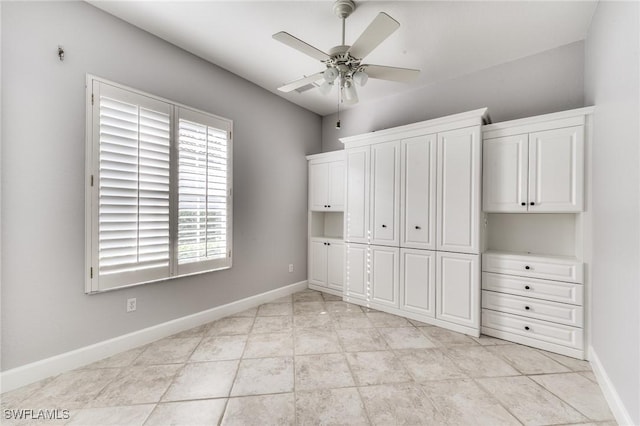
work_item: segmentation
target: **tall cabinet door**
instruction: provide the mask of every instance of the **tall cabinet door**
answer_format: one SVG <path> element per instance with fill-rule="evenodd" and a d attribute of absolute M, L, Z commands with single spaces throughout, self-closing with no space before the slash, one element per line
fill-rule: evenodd
<path fill-rule="evenodd" d="M 327 210 L 328 199 L 327 201 L 329 174 L 329 163 L 309 164 L 309 189 L 310 193 L 309 202 L 309 209 L 317 211 Z"/>
<path fill-rule="evenodd" d="M 438 134 L 437 156 L 438 160 L 437 203 L 437 250 L 479 254 L 481 167 L 481 151 L 480 126 L 475 126 L 441 133 Z"/>
<path fill-rule="evenodd" d="M 524 134 L 485 140 L 483 144 L 483 210 L 487 212 L 526 212 L 528 203 L 528 134 Z"/>
<path fill-rule="evenodd" d="M 382 143 L 371 145 L 371 220 L 371 243 L 378 245 L 399 246 L 399 240 L 400 164 L 400 141 Z"/>
<path fill-rule="evenodd" d="M 347 200 L 347 210 L 345 213 L 345 238 L 347 242 L 365 243 L 369 243 L 369 193 L 370 171 L 370 147 L 365 147 L 348 149 L 346 154 L 347 192 L 346 196 Z"/>
<path fill-rule="evenodd" d="M 399 248 L 393 247 L 371 246 L 371 302 L 380 305 L 399 308 Z"/>
<path fill-rule="evenodd" d="M 479 255 L 472 255 L 455 253 L 437 252 L 436 281 L 436 318 L 467 327 L 479 328 L 480 323 L 480 268 Z"/>
<path fill-rule="evenodd" d="M 340 161 L 328 163 L 328 184 L 329 184 L 327 201 L 330 210 L 340 211 L 344 210 L 345 196 L 344 190 L 345 182 L 345 175 L 344 162 Z"/>
<path fill-rule="evenodd" d="M 308 275 L 310 283 L 323 286 L 327 286 L 327 246 L 325 241 L 312 239 L 309 244 L 309 271 Z"/>
<path fill-rule="evenodd" d="M 420 314 L 431 317 L 435 317 L 435 297 L 436 293 L 435 288 L 436 252 L 432 251 L 400 248 L 400 308 L 403 310 Z"/>
<path fill-rule="evenodd" d="M 584 131 L 583 126 L 571 127 L 538 132 L 530 134 L 529 151 L 529 212 L 579 212 L 583 210 L 583 181 Z"/>
<path fill-rule="evenodd" d="M 436 135 L 427 135 L 406 139 L 401 141 L 401 227 L 401 246 L 405 247 L 435 250 L 436 243 Z"/>
<path fill-rule="evenodd" d="M 344 243 L 331 241 L 327 247 L 327 286 L 330 288 L 341 291 L 343 290 L 344 262 L 345 253 L 344 252 Z"/>
<path fill-rule="evenodd" d="M 364 244 L 354 244 L 348 243 L 346 246 L 346 257 L 344 295 L 348 298 L 353 298 L 365 301 L 367 300 L 368 282 L 368 278 L 369 272 L 368 268 L 369 258 L 369 246 Z"/>

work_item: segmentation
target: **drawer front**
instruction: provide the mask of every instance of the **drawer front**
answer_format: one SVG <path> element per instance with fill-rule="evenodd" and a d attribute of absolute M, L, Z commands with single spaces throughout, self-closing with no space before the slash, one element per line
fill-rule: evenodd
<path fill-rule="evenodd" d="M 546 301 L 519 296 L 492 292 L 486 290 L 482 292 L 482 308 L 519 315 L 527 317 L 578 327 L 583 327 L 583 308 L 578 306 Z"/>
<path fill-rule="evenodd" d="M 501 254 L 490 254 L 483 254 L 483 271 L 538 278 L 579 283 L 583 283 L 583 267 L 581 262 L 567 260 L 534 256 Z"/>
<path fill-rule="evenodd" d="M 544 280 L 483 272 L 482 277 L 482 289 L 487 290 L 505 293 L 552 301 L 577 305 L 583 305 L 583 286 L 580 284 Z"/>
<path fill-rule="evenodd" d="M 495 311 L 484 309 L 482 311 L 482 326 L 515 334 L 551 343 L 578 349 L 584 349 L 583 330 L 579 328 L 532 319 Z"/>

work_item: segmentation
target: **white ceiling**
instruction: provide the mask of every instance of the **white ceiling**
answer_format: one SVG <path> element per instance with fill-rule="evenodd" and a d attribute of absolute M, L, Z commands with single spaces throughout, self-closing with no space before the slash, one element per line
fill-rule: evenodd
<path fill-rule="evenodd" d="M 367 57 L 363 63 L 422 69 L 418 80 L 410 84 L 397 83 L 371 79 L 358 93 L 362 103 L 469 73 L 584 39 L 597 3 L 593 1 L 509 1 L 497 2 L 475 1 L 356 1 L 356 11 L 346 20 L 346 44 L 351 45 L 379 12 L 384 11 L 401 23 L 401 27 Z M 285 31 L 326 52 L 341 41 L 341 22 L 332 12 L 333 1 L 102 1 L 88 0 L 91 4 L 198 56 L 232 72 L 298 105 L 324 116 L 337 111 L 337 92 L 324 96 L 317 90 L 284 94 L 276 90 L 280 85 L 325 69 L 323 64 L 272 39 L 272 33 Z"/>

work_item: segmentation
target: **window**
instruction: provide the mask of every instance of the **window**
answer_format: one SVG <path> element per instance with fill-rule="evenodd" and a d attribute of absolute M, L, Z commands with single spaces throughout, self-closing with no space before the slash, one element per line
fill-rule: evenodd
<path fill-rule="evenodd" d="M 86 225 L 88 270 L 86 292 L 96 292 L 231 267 L 232 230 L 231 225 L 231 195 L 232 121 L 192 109 L 88 75 L 87 152 L 87 192 Z"/>

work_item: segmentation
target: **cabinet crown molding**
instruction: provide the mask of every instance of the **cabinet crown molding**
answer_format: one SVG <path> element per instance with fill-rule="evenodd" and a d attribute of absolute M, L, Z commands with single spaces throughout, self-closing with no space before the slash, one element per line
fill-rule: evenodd
<path fill-rule="evenodd" d="M 326 152 L 315 154 L 311 154 L 306 156 L 306 160 L 317 162 L 326 162 L 333 161 L 344 160 L 345 156 L 345 150 L 337 150 L 335 151 Z"/>
<path fill-rule="evenodd" d="M 587 117 L 594 112 L 595 107 L 590 106 L 581 108 L 530 117 L 501 122 L 484 125 L 482 129 L 483 139 L 488 139 L 525 133 L 556 128 L 584 125 Z"/>
<path fill-rule="evenodd" d="M 475 110 L 400 126 L 375 131 L 358 135 L 345 137 L 338 139 L 347 147 L 353 147 L 398 139 L 403 139 L 415 136 L 441 132 L 461 128 L 487 124 L 491 122 L 487 108 L 481 108 Z"/>

